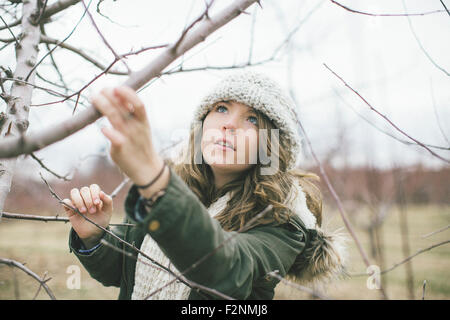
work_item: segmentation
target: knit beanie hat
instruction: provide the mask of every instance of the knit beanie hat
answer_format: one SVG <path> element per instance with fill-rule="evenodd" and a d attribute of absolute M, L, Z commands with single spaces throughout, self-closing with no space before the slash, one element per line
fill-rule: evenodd
<path fill-rule="evenodd" d="M 222 101 L 233 101 L 242 103 L 259 111 L 269 118 L 279 130 L 279 134 L 280 140 L 284 140 L 288 149 L 289 157 L 287 164 L 288 169 L 294 168 L 301 152 L 301 140 L 296 121 L 297 117 L 295 111 L 294 103 L 277 83 L 265 75 L 252 71 L 239 71 L 225 77 L 202 99 L 194 114 L 194 121 L 202 121 L 207 114 L 212 108 L 215 103 Z"/>

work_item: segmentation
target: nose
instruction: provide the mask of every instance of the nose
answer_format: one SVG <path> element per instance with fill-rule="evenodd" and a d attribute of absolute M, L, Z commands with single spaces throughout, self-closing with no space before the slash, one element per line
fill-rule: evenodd
<path fill-rule="evenodd" d="M 223 131 L 227 131 L 227 130 L 233 133 L 235 133 L 238 126 L 239 119 L 239 115 L 237 114 L 230 114 L 225 121 L 226 122 L 222 125 L 222 129 Z"/>
<path fill-rule="evenodd" d="M 236 128 L 233 124 L 227 123 L 222 126 L 222 130 L 225 131 L 232 132 L 230 133 L 235 133 L 236 129 Z"/>

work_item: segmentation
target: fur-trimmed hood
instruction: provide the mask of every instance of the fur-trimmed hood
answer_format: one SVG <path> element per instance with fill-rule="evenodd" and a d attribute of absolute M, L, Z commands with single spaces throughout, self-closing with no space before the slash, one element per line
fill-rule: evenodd
<path fill-rule="evenodd" d="M 346 245 L 347 237 L 342 233 L 336 231 L 330 232 L 324 230 L 316 224 L 316 216 L 308 209 L 305 192 L 299 184 L 294 184 L 290 195 L 285 202 L 297 217 L 301 220 L 306 231 L 306 242 L 304 250 L 300 253 L 292 266 L 288 272 L 288 277 L 303 283 L 328 281 L 339 278 L 346 275 L 345 267 L 346 259 Z"/>

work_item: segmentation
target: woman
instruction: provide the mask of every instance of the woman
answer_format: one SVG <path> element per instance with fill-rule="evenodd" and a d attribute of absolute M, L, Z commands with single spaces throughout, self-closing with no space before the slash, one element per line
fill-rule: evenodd
<path fill-rule="evenodd" d="M 304 173 L 294 168 L 300 151 L 300 140 L 297 129 L 293 104 L 277 84 L 262 74 L 251 72 L 238 72 L 224 78 L 202 101 L 195 113 L 187 146 L 177 159 L 164 159 L 153 147 L 150 127 L 143 104 L 134 91 L 126 87 L 104 90 L 92 98 L 92 103 L 112 123 L 112 128 L 102 128 L 103 134 L 111 141 L 111 157 L 133 183 L 125 202 L 126 215 L 125 222 L 136 223 L 136 227 L 117 227 L 113 233 L 141 250 L 137 260 L 99 242 L 102 238 L 118 248 L 130 250 L 113 237 L 85 220 L 77 213 L 65 207 L 73 227 L 70 234 L 69 246 L 93 278 L 108 286 L 121 286 L 119 299 L 198 299 L 224 297 L 215 295 L 209 290 L 199 290 L 197 285 L 188 286 L 160 267 L 164 267 L 178 274 L 182 272 L 189 281 L 236 299 L 272 299 L 278 279 L 267 275 L 276 270 L 281 277 L 290 276 L 298 280 L 308 281 L 340 274 L 343 266 L 340 239 L 332 235 L 325 235 L 321 229 L 321 194 L 311 181 L 314 175 Z M 103 227 L 108 227 L 112 212 L 112 199 L 102 191 L 98 185 L 71 190 L 71 199 L 63 200 Z M 144 255 L 151 257 L 160 265 L 155 267 Z"/>

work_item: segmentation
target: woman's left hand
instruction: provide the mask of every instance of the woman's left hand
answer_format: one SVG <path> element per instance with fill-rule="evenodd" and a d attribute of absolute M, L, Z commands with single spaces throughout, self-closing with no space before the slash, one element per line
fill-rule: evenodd
<path fill-rule="evenodd" d="M 163 160 L 154 149 L 152 141 L 150 125 L 146 113 L 144 105 L 133 89 L 123 86 L 113 88 L 106 88 L 91 98 L 92 105 L 102 114 L 107 117 L 113 128 L 103 127 L 102 132 L 111 141 L 111 148 L 110 153 L 113 160 L 128 177 L 136 184 L 145 184 L 160 170 L 163 164 Z"/>

